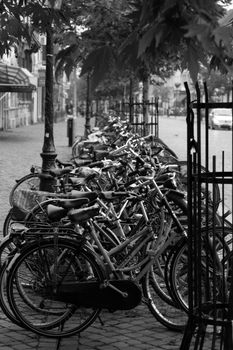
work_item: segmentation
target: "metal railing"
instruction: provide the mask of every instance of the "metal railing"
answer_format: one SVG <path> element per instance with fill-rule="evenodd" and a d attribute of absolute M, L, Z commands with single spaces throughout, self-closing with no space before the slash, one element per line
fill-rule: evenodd
<path fill-rule="evenodd" d="M 159 117 L 158 98 L 153 98 L 150 100 L 142 101 L 136 98 L 129 98 L 129 100 L 121 100 L 111 101 L 107 103 L 104 101 L 91 101 L 82 104 L 79 108 L 79 113 L 86 118 L 86 124 L 90 125 L 89 124 L 91 118 L 95 117 L 97 121 L 97 126 L 102 126 L 106 125 L 105 117 L 107 118 L 113 112 L 123 120 L 127 120 L 131 127 L 134 132 L 142 136 L 152 134 L 156 137 L 158 137 L 159 125 Z"/>
<path fill-rule="evenodd" d="M 232 330 L 233 314 L 233 235 L 231 218 L 226 219 L 226 213 L 229 209 L 232 213 L 233 201 L 233 131 L 216 131 L 210 129 L 211 121 L 211 109 L 227 108 L 233 111 L 233 102 L 218 103 L 209 101 L 208 90 L 205 83 L 203 97 L 198 83 L 195 87 L 196 95 L 195 101 L 191 101 L 191 94 L 187 83 L 185 83 L 187 98 L 187 150 L 188 166 L 188 229 L 187 248 L 180 260 L 180 264 L 183 264 L 182 276 L 183 286 L 188 291 L 188 323 L 185 331 L 180 349 L 184 350 L 193 349 L 197 350 L 206 349 L 211 350 L 215 349 L 224 350 L 233 349 L 233 335 Z M 224 138 L 231 139 L 231 145 L 224 148 Z M 187 271 L 187 280 L 183 279 Z M 181 277 L 177 275 L 177 284 Z M 186 266 L 184 263 L 186 258 Z"/>

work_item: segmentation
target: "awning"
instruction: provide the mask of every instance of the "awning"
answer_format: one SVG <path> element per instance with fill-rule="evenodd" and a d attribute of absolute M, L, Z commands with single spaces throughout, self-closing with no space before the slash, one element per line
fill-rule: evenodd
<path fill-rule="evenodd" d="M 25 68 L 13 66 L 2 63 L 0 63 L 0 92 L 30 92 L 36 89 L 36 78 Z"/>

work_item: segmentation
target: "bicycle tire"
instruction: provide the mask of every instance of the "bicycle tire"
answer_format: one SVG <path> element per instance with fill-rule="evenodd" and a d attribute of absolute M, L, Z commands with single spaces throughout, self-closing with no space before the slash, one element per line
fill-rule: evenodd
<path fill-rule="evenodd" d="M 160 254 L 151 268 L 150 273 L 150 282 L 158 295 L 163 301 L 173 306 L 176 306 L 176 301 L 172 297 L 169 286 L 168 281 L 166 277 L 166 272 L 168 268 L 173 250 L 176 244 L 177 238 L 178 240 L 182 237 L 176 231 L 177 228 L 174 225 L 172 218 L 170 217 L 170 213 L 165 213 L 166 217 L 165 221 L 167 224 L 167 229 L 165 224 L 165 230 L 170 229 L 169 236 L 170 234 L 170 244 L 163 250 L 162 246 Z M 187 202 L 184 198 L 178 195 L 174 192 L 168 192 L 166 196 L 172 208 L 180 222 L 187 229 L 187 212 L 188 214 Z M 166 208 L 164 206 L 164 212 L 166 212 Z M 160 259 L 162 256 L 162 260 Z"/>
<path fill-rule="evenodd" d="M 169 158 L 170 157 L 174 162 L 174 159 L 178 159 L 178 157 L 176 153 L 165 143 L 160 138 L 156 137 L 152 142 L 152 147 L 154 142 L 159 148 L 159 146 L 163 148 L 161 149 L 166 152 L 166 156 Z M 161 157 L 162 159 L 164 158 L 162 157 Z"/>
<path fill-rule="evenodd" d="M 1 309 L 8 318 L 10 320 L 15 324 L 23 328 L 24 326 L 22 322 L 17 318 L 16 317 L 8 301 L 7 291 L 6 282 L 8 277 L 9 271 L 8 265 L 9 265 L 15 254 L 19 252 L 16 248 L 15 250 L 12 250 L 11 255 L 11 256 L 6 259 L 3 263 L 0 270 L 0 305 Z"/>
<path fill-rule="evenodd" d="M 8 275 L 8 265 L 9 261 L 5 261 L 1 267 L 0 272 L 0 307 L 3 312 L 8 319 L 15 324 L 21 327 L 23 326 L 19 319 L 16 318 L 10 306 L 8 301 L 7 294 L 6 282 Z"/>
<path fill-rule="evenodd" d="M 4 221 L 3 228 L 3 237 L 5 237 L 11 233 L 11 224 L 16 221 L 26 225 L 31 222 L 49 222 L 49 219 L 45 209 L 50 202 L 51 204 L 51 200 L 46 200 L 38 204 L 36 204 L 30 211 L 26 212 L 23 218 L 18 219 L 15 217 L 14 208 L 11 208 L 8 213 Z"/>
<path fill-rule="evenodd" d="M 160 298 L 164 300 L 164 302 L 165 302 L 172 306 L 176 306 L 177 304 L 171 292 L 170 286 L 169 285 L 168 272 L 170 269 L 171 262 L 173 254 L 174 248 L 174 246 L 169 246 L 167 250 L 165 251 L 166 255 L 162 262 L 157 263 L 157 262 L 151 267 L 150 276 L 151 280 L 151 284 L 153 284 L 153 287 L 156 291 Z M 158 270 L 159 268 L 159 272 L 158 274 Z"/>
<path fill-rule="evenodd" d="M 16 191 L 22 189 L 39 190 L 40 186 L 40 174 L 35 173 L 31 173 L 24 176 L 18 180 L 17 181 L 16 183 L 12 188 L 9 195 L 9 202 L 12 207 L 14 203 L 14 199 Z"/>
<path fill-rule="evenodd" d="M 73 159 L 78 158 L 80 156 L 79 147 L 78 148 L 79 143 L 87 139 L 81 136 L 77 138 L 76 139 L 72 146 L 72 153 L 71 151 L 72 157 Z"/>
<path fill-rule="evenodd" d="M 44 240 L 39 244 L 36 242 L 27 245 L 20 255 L 16 257 L 11 266 L 7 282 L 7 295 L 10 306 L 15 316 L 22 324 L 27 329 L 37 334 L 53 338 L 66 337 L 79 333 L 91 325 L 95 320 L 101 311 L 99 308 L 90 310 L 85 308 L 79 308 L 71 304 L 67 304 L 53 299 L 51 292 L 46 294 L 46 285 L 44 288 L 43 303 L 49 308 L 45 318 L 49 318 L 44 321 L 46 310 L 41 311 L 33 309 L 19 297 L 19 290 L 18 286 L 20 285 L 21 291 L 27 293 L 27 284 L 38 283 L 39 274 L 44 277 L 51 267 L 48 260 L 46 261 L 45 257 L 51 260 L 50 264 L 54 263 L 52 259 L 54 252 L 54 240 Z M 92 271 L 94 278 L 100 281 L 104 279 L 104 272 L 94 254 L 90 249 L 82 247 L 76 244 L 74 240 L 68 239 L 59 239 L 56 247 L 65 255 L 68 260 L 68 252 L 77 265 L 78 261 L 81 267 L 85 267 L 84 271 L 80 269 L 79 274 L 88 279 L 88 271 Z M 35 287 L 34 290 L 30 289 L 30 295 L 26 296 L 32 299 L 32 293 L 36 303 L 40 301 L 39 305 L 41 305 L 41 292 L 36 292 Z M 58 272 L 62 275 L 63 267 L 60 260 L 60 264 L 57 263 Z M 59 316 L 51 312 L 52 307 L 54 308 L 53 312 L 57 310 L 63 313 Z M 74 277 L 72 271 L 71 276 L 77 280 L 78 273 Z M 37 273 L 33 274 L 33 268 Z"/>
<path fill-rule="evenodd" d="M 9 233 L 10 235 L 10 227 L 13 221 L 14 221 L 13 218 L 13 209 L 11 208 L 8 213 L 6 217 L 5 218 L 3 225 L 3 237 L 6 237 Z"/>
<path fill-rule="evenodd" d="M 180 241 L 172 260 L 171 265 L 169 276 L 169 284 L 171 288 L 173 297 L 177 302 L 181 308 L 188 312 L 188 242 L 186 238 Z M 229 255 L 230 249 L 227 242 L 222 238 L 222 227 L 214 227 L 215 235 L 215 240 L 217 240 L 215 243 L 216 253 L 224 257 Z M 203 227 L 201 234 L 211 234 L 211 229 L 204 229 Z M 226 237 L 227 233 L 232 236 L 232 230 L 228 228 L 224 228 Z M 202 250 L 202 255 L 205 250 L 208 255 L 207 249 L 203 247 Z M 212 257 L 212 254 L 211 250 L 209 256 Z M 203 271 L 203 275 L 206 273 Z M 217 241 L 219 242 L 217 246 Z"/>
<path fill-rule="evenodd" d="M 4 237 L 0 244 L 0 269 L 9 257 L 9 254 L 12 254 L 12 252 L 16 247 L 14 239 L 11 235 L 9 235 Z"/>
<path fill-rule="evenodd" d="M 179 307 L 173 306 L 162 299 L 157 292 L 156 288 L 154 288 L 154 283 L 151 283 L 150 272 L 148 272 L 144 278 L 142 283 L 143 293 L 145 300 L 147 306 L 152 315 L 163 325 L 170 330 L 183 332 L 187 323 L 188 318 L 188 314 L 183 310 Z"/>

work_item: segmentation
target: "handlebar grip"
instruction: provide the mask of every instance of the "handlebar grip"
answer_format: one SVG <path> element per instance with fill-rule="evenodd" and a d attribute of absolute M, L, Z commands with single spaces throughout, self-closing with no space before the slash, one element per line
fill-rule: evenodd
<path fill-rule="evenodd" d="M 127 149 L 128 145 L 126 145 L 128 144 L 124 145 L 114 150 L 109 152 L 109 155 L 113 155 L 113 156 L 119 153 L 120 152 L 121 152 Z"/>
<path fill-rule="evenodd" d="M 88 164 L 88 167 L 92 168 L 95 167 L 100 167 L 100 168 L 104 167 L 104 162 L 102 161 L 98 161 L 96 162 L 95 162 Z"/>
<path fill-rule="evenodd" d="M 139 156 L 137 156 L 136 159 L 137 163 L 143 165 L 145 164 L 145 161 Z"/>
<path fill-rule="evenodd" d="M 139 139 L 146 140 L 153 141 L 155 137 L 153 134 L 149 134 L 151 135 L 144 136 Z"/>
<path fill-rule="evenodd" d="M 142 168 L 144 169 L 138 169 L 129 173 L 128 176 L 131 177 L 137 175 L 145 175 L 147 170 L 148 169 Z"/>
<path fill-rule="evenodd" d="M 49 174 L 54 177 L 60 176 L 70 173 L 73 169 L 73 167 L 65 167 L 67 168 L 59 169 L 53 169 L 49 171 Z"/>
<path fill-rule="evenodd" d="M 137 180 L 133 179 L 124 184 L 125 189 L 126 188 L 135 183 L 136 183 Z"/>
<path fill-rule="evenodd" d="M 109 159 L 113 160 L 119 158 L 120 157 L 122 157 L 129 154 L 126 152 L 122 152 L 124 153 L 114 154 L 110 154 L 109 152 L 109 157 L 108 155 Z"/>

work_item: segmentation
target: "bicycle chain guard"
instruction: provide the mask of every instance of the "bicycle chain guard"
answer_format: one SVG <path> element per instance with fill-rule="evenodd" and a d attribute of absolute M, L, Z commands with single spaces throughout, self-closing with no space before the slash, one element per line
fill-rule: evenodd
<path fill-rule="evenodd" d="M 137 284 L 132 281 L 126 280 L 112 280 L 108 281 L 102 282 L 91 281 L 67 283 L 63 284 L 55 289 L 51 286 L 46 288 L 46 294 L 50 293 L 50 297 L 54 300 L 73 304 L 78 307 L 95 308 L 105 308 L 111 311 L 122 310 L 128 310 L 134 308 L 141 302 L 142 296 L 141 290 Z"/>

